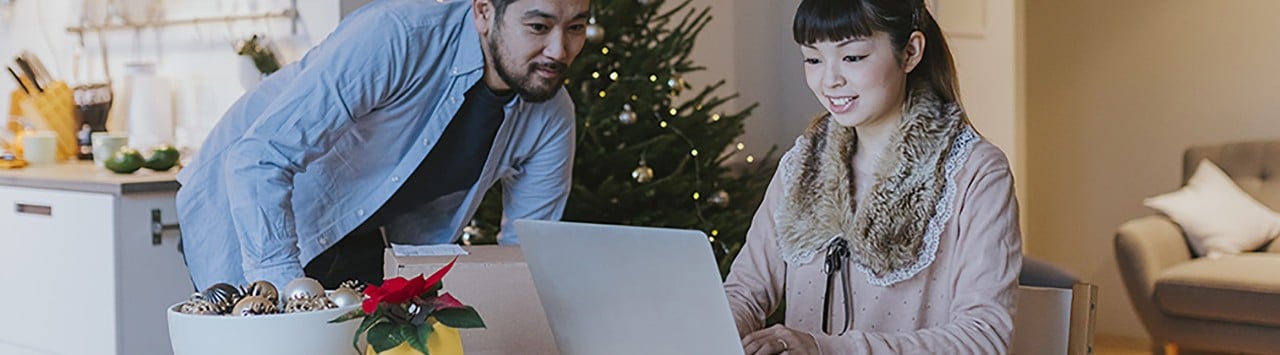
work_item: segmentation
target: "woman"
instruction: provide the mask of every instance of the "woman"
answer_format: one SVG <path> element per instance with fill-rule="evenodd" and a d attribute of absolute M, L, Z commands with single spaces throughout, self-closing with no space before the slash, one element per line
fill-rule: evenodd
<path fill-rule="evenodd" d="M 939 27 L 920 0 L 803 0 L 794 21 L 794 38 L 801 47 L 808 86 L 829 111 L 817 118 L 784 157 L 724 286 L 747 354 L 930 354 L 1007 353 L 1011 337 L 1017 275 L 1022 264 L 1018 214 L 1011 174 L 1003 152 L 977 135 L 960 106 L 954 65 Z M 786 299 L 786 324 L 764 328 L 765 320 Z"/>

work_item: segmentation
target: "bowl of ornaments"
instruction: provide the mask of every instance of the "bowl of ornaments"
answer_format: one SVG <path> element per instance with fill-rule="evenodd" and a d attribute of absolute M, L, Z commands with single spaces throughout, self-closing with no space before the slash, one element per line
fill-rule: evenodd
<path fill-rule="evenodd" d="M 345 283 L 336 289 L 326 291 L 317 280 L 303 277 L 292 281 L 280 290 L 268 281 L 259 281 L 240 287 L 224 283 L 215 284 L 183 301 L 168 308 L 167 313 L 170 340 L 175 355 L 276 354 L 349 355 L 355 353 L 351 343 L 360 322 L 329 323 L 334 319 L 360 307 L 364 297 L 360 285 L 354 282 Z"/>

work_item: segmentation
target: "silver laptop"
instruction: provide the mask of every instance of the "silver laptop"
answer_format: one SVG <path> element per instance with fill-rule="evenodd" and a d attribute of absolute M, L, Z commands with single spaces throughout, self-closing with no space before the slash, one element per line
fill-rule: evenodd
<path fill-rule="evenodd" d="M 515 226 L 535 286 L 560 351 L 565 355 L 637 354 L 744 354 L 732 317 L 713 254 L 706 236 L 700 231 L 543 221 L 517 220 Z"/>

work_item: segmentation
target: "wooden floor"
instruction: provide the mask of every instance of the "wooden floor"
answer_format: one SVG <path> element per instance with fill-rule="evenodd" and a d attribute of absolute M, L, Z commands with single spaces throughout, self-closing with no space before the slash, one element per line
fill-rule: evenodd
<path fill-rule="evenodd" d="M 1107 336 L 1099 334 L 1095 339 L 1095 355 L 1149 355 L 1153 354 L 1148 345 L 1145 339 L 1134 339 L 1121 337 Z M 1179 355 L 1233 355 L 1230 353 L 1207 352 L 1184 349 L 1179 352 Z"/>

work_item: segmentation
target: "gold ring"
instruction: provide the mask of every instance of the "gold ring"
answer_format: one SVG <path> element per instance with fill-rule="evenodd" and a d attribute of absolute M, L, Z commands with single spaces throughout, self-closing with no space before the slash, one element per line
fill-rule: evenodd
<path fill-rule="evenodd" d="M 785 340 L 781 338 L 777 338 L 778 342 L 781 343 L 782 347 L 782 350 L 789 350 L 789 346 Z"/>

